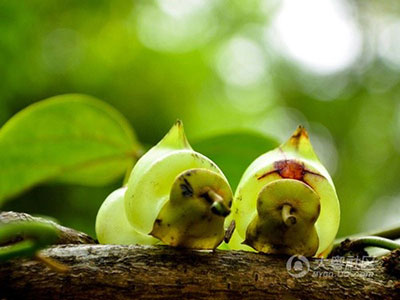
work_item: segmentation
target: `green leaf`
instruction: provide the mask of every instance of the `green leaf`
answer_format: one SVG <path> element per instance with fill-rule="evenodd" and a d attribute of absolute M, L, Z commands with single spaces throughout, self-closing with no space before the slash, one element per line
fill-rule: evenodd
<path fill-rule="evenodd" d="M 68 94 L 50 98 L 31 105 L 15 115 L 0 129 L 0 204 L 6 199 L 19 193 L 37 184 L 50 180 L 60 182 L 94 186 L 106 184 L 119 177 L 133 165 L 141 149 L 128 122 L 119 112 L 107 104 L 90 96 L 75 94 Z"/>
<path fill-rule="evenodd" d="M 5 243 L 6 246 L 0 246 L 0 261 L 5 261 L 17 257 L 31 257 L 35 255 L 39 249 L 41 249 L 56 242 L 59 236 L 59 231 L 56 227 L 49 223 L 34 221 L 20 221 L 16 222 L 13 222 L 0 225 L 0 245 Z M 11 241 L 17 241 L 8 246 L 7 243 Z M 22 241 L 18 240 L 23 237 Z"/>
<path fill-rule="evenodd" d="M 228 179 L 233 190 L 234 190 L 239 182 L 242 175 L 252 161 L 262 154 L 279 146 L 279 142 L 274 139 L 266 136 L 258 132 L 252 131 L 240 131 L 236 132 L 226 133 L 206 138 L 193 143 L 192 144 L 193 149 L 203 154 L 213 160 L 222 170 Z"/>

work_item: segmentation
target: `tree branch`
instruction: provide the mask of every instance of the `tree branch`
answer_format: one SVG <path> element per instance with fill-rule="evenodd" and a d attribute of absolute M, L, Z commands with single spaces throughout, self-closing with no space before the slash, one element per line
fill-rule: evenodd
<path fill-rule="evenodd" d="M 387 265 L 398 264 L 400 251 L 394 252 L 391 260 L 351 261 L 309 259 L 310 269 L 303 277 L 293 277 L 287 270 L 288 257 L 238 251 L 199 251 L 173 248 L 165 246 L 146 246 L 96 245 L 57 245 L 42 251 L 41 255 L 55 260 L 69 267 L 68 273 L 56 273 L 41 262 L 35 260 L 17 259 L 0 264 L 0 299 L 132 299 L 139 298 L 158 299 L 162 298 L 177 299 L 245 299 L 348 299 L 400 299 L 400 283 L 398 274 L 388 272 Z"/>
<path fill-rule="evenodd" d="M 310 260 L 311 270 L 318 270 L 327 275 L 315 278 L 311 272 L 300 278 L 291 277 L 286 268 L 287 257 L 283 257 L 236 251 L 217 251 L 213 252 L 176 249 L 164 246 L 155 247 L 110 245 L 58 245 L 43 251 L 42 254 L 69 266 L 70 272 L 61 274 L 55 273 L 39 262 L 30 260 L 12 260 L 0 266 L 0 297 L 16 299 L 131 299 L 138 297 L 155 299 L 160 298 L 209 298 L 218 299 L 267 298 L 280 299 L 284 298 L 305 299 L 342 299 L 347 298 L 400 299 L 400 284 L 399 279 L 388 274 L 380 261 L 372 262 L 372 278 L 357 272 L 367 267 L 371 270 L 371 262 L 350 264 L 350 276 L 341 275 L 337 269 L 345 265 L 333 264 L 331 260 L 324 260 L 324 266 L 319 267 L 319 261 L 314 259 Z"/>

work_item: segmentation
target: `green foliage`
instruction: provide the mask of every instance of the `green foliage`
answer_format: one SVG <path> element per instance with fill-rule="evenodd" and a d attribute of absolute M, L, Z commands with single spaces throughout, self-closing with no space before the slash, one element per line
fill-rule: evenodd
<path fill-rule="evenodd" d="M 85 95 L 71 94 L 54 97 L 31 105 L 17 114 L 4 125 L 0 132 L 0 203 L 7 198 L 35 185 L 50 180 L 58 182 L 95 186 L 112 182 L 131 167 L 139 154 L 140 147 L 136 140 L 132 130 L 122 115 L 110 106 L 94 98 Z"/>
<path fill-rule="evenodd" d="M 250 131 L 240 131 L 225 133 L 206 138 L 193 142 L 192 145 L 193 149 L 205 155 L 215 162 L 222 170 L 228 179 L 234 191 L 243 173 L 253 160 L 262 154 L 277 147 L 280 144 L 274 139 L 257 132 L 249 130 Z"/>
<path fill-rule="evenodd" d="M 32 0 L 28 1 L 0 1 L 0 125 L 4 124 L 12 115 L 36 101 L 53 95 L 76 92 L 93 95 L 117 108 L 131 122 L 141 142 L 154 146 L 177 117 L 186 124 L 189 139 L 221 131 L 250 128 L 284 140 L 299 123 L 309 130 L 318 155 L 333 177 L 342 208 L 340 236 L 390 225 L 398 221 L 400 196 L 398 175 L 400 167 L 400 107 L 397 99 L 400 91 L 400 63 L 396 36 L 400 10 L 397 0 L 377 1 L 342 1 L 330 8 L 329 0 L 309 11 L 315 16 L 310 21 L 314 29 L 303 33 L 309 37 L 315 35 L 314 39 L 299 39 L 295 34 L 292 39 L 303 44 L 295 52 L 316 62 L 321 56 L 313 56 L 315 50 L 338 37 L 349 38 L 328 18 L 321 18 L 320 8 L 326 7 L 331 17 L 338 14 L 330 9 L 338 8 L 342 11 L 339 20 L 343 26 L 354 21 L 362 36 L 361 51 L 355 63 L 338 72 L 330 73 L 314 73 L 286 49 L 287 44 L 279 41 L 283 36 L 275 31 L 276 21 L 290 31 L 300 29 L 295 20 L 285 22 L 280 13 L 282 7 L 290 9 L 299 1 L 137 1 L 125 0 L 109 1 L 64 1 Z M 65 186 L 40 186 L 20 195 L 17 200 L 6 203 L 2 208 L 56 216 L 64 224 L 88 232 L 92 231 L 95 213 L 108 194 L 120 186 L 115 183 L 100 188 Z M 342 4 L 352 9 L 341 9 Z M 330 57 L 322 51 L 322 57 Z"/>
<path fill-rule="evenodd" d="M 90 186 L 104 186 L 129 171 L 142 150 L 125 118 L 115 109 L 101 101 L 86 95 L 74 94 L 68 94 L 50 98 L 34 104 L 24 109 L 9 120 L 0 131 L 0 203 L 6 199 L 20 193 L 33 186 L 43 182 L 62 183 Z M 195 149 L 214 160 L 222 169 L 235 188 L 242 174 L 249 164 L 259 155 L 277 146 L 277 141 L 262 134 L 251 130 L 245 131 L 241 130 L 215 135 L 198 140 L 194 145 Z M 32 246 L 29 240 L 18 246 L 24 251 Z M 59 186 L 59 191 L 63 194 L 63 188 Z M 91 198 L 83 201 L 90 202 Z M 68 216 L 67 212 L 63 213 Z"/>

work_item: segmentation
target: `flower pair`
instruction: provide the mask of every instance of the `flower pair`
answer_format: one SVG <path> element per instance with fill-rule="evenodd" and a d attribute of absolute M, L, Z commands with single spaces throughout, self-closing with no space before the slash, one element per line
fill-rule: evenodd
<path fill-rule="evenodd" d="M 234 195 L 224 174 L 210 159 L 192 149 L 186 138 L 181 121 L 177 121 L 168 133 L 160 142 L 141 157 L 133 169 L 126 187 L 121 188 L 114 192 L 105 200 L 98 213 L 96 221 L 96 232 L 100 243 L 123 244 L 151 244 L 164 243 L 172 246 L 202 249 L 214 249 L 220 245 L 225 249 L 234 249 L 255 250 L 266 253 L 302 254 L 307 256 L 322 255 L 328 250 L 334 239 L 338 230 L 340 214 L 339 204 L 332 180 L 314 152 L 305 129 L 300 126 L 287 142 L 257 158 L 245 171 Z M 228 239 L 235 223 L 236 227 L 230 240 Z M 227 244 L 222 244 L 225 236 Z M 225 234 L 227 228 L 230 234 Z"/>

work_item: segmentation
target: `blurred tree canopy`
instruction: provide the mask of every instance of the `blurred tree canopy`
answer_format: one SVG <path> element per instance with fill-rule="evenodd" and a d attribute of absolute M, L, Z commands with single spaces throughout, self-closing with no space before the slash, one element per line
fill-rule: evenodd
<path fill-rule="evenodd" d="M 283 141 L 302 123 L 309 131 L 317 152 L 333 177 L 341 203 L 342 218 L 339 236 L 389 225 L 399 220 L 400 208 L 400 188 L 397 176 L 400 170 L 400 106 L 398 102 L 400 87 L 400 3 L 396 1 L 376 1 L 290 0 L 280 1 L 198 0 L 118 1 L 90 0 L 50 1 L 46 0 L 0 1 L 0 125 L 20 110 L 39 100 L 63 93 L 82 93 L 92 95 L 109 103 L 121 112 L 130 121 L 140 141 L 150 146 L 162 137 L 177 118 L 183 120 L 190 141 L 224 131 L 252 129 Z M 66 225 L 94 234 L 94 221 L 98 208 L 109 193 L 121 185 L 121 180 L 110 186 L 92 188 L 76 186 L 43 185 L 27 192 L 1 208 L 53 216 Z"/>

